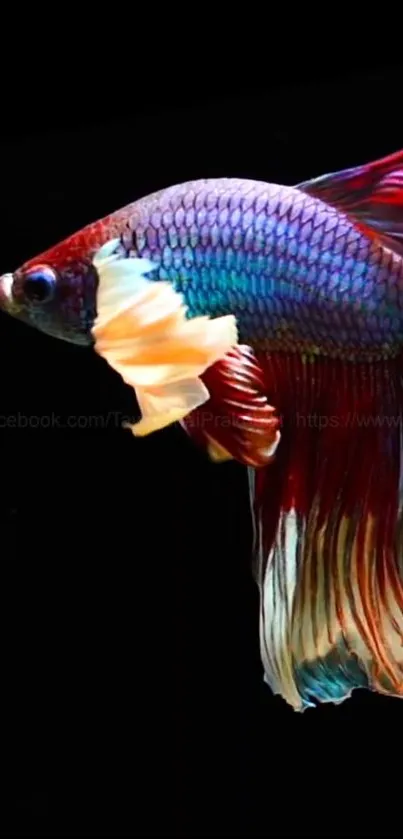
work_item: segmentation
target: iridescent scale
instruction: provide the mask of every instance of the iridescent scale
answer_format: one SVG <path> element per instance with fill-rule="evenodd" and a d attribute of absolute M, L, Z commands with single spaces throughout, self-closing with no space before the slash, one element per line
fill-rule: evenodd
<path fill-rule="evenodd" d="M 294 188 L 235 179 L 218 179 L 192 182 L 166 189 L 136 203 L 123 240 L 126 251 L 152 259 L 158 266 L 156 279 L 169 280 L 183 293 L 191 315 L 206 313 L 213 316 L 231 312 L 237 315 L 241 341 L 253 344 L 256 349 L 318 353 L 355 360 L 389 356 L 401 349 L 403 332 L 403 264 L 401 258 L 362 233 L 344 214 Z"/>

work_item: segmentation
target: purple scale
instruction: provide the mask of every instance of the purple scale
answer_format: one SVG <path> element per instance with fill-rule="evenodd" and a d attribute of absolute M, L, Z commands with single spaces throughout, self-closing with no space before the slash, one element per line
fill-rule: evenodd
<path fill-rule="evenodd" d="M 334 233 L 337 227 L 338 223 L 338 217 L 335 213 L 335 215 L 328 216 L 325 223 L 325 233 L 329 233 L 330 231 L 334 231 Z"/>
<path fill-rule="evenodd" d="M 284 236 L 287 232 L 287 225 L 286 221 L 282 220 L 284 221 L 278 221 L 276 225 L 272 228 L 276 231 L 275 232 L 278 237 L 284 237 Z"/>
<path fill-rule="evenodd" d="M 186 211 L 192 208 L 193 208 L 195 201 L 195 195 L 194 190 L 190 189 L 185 192 L 183 199 L 183 205 Z"/>
<path fill-rule="evenodd" d="M 227 206 L 219 210 L 219 215 L 218 220 L 221 227 L 223 227 L 227 224 L 229 217 L 229 210 Z"/>
<path fill-rule="evenodd" d="M 225 250 L 225 264 L 230 268 L 233 264 L 235 256 L 235 254 L 231 247 L 227 247 Z M 224 246 L 225 248 L 225 244 L 223 242 Z"/>
<path fill-rule="evenodd" d="M 356 227 L 352 227 L 348 230 L 347 235 L 347 240 L 349 244 L 353 242 L 359 243 L 362 237 L 361 233 Z"/>
<path fill-rule="evenodd" d="M 171 247 L 175 247 L 177 246 L 178 238 L 178 232 L 176 227 L 172 226 L 171 226 L 168 232 L 168 239 L 171 246 Z"/>
<path fill-rule="evenodd" d="M 297 219 L 288 224 L 288 225 L 287 229 L 289 238 L 298 238 L 299 233 L 300 229 L 300 221 L 301 220 Z"/>
<path fill-rule="evenodd" d="M 319 288 L 321 288 L 325 287 L 328 282 L 329 276 L 329 272 L 328 270 L 324 268 L 319 273 L 317 277 L 317 284 Z"/>
<path fill-rule="evenodd" d="M 157 209 L 152 213 L 151 218 L 151 223 L 154 228 L 159 228 L 161 221 L 162 216 L 161 211 Z"/>
<path fill-rule="evenodd" d="M 276 239 L 273 233 L 269 234 L 266 233 L 264 244 L 264 252 L 266 256 L 270 255 L 274 250 L 275 252 L 276 244 Z"/>
<path fill-rule="evenodd" d="M 185 216 L 185 212 L 182 206 L 179 206 L 175 213 L 175 224 L 177 228 L 180 228 L 181 226 L 184 222 Z"/>
<path fill-rule="evenodd" d="M 217 205 L 220 212 L 220 213 L 225 210 L 228 209 L 229 198 L 228 193 L 225 192 L 221 193 L 218 199 Z"/>
<path fill-rule="evenodd" d="M 247 210 L 249 211 L 243 213 L 242 218 L 242 227 L 244 231 L 246 231 L 252 228 L 254 216 L 254 213 L 252 209 Z"/>
<path fill-rule="evenodd" d="M 349 242 L 346 249 L 346 256 L 351 256 L 355 258 L 356 259 L 357 258 L 358 248 L 358 243 L 356 239 L 355 241 Z"/>
<path fill-rule="evenodd" d="M 330 266 L 332 271 L 335 270 L 342 268 L 343 264 L 343 257 L 341 253 L 337 253 L 339 254 L 334 254 L 332 255 L 331 266 Z"/>
<path fill-rule="evenodd" d="M 276 246 L 276 252 L 281 255 L 285 254 L 287 251 L 287 240 L 285 236 L 281 236 L 283 237 L 277 239 Z"/>
<path fill-rule="evenodd" d="M 266 217 L 267 204 L 268 202 L 267 195 L 264 191 L 264 193 L 257 196 L 255 202 L 255 213 L 257 217 L 260 214 L 264 214 L 264 217 Z"/>
<path fill-rule="evenodd" d="M 356 264 L 354 259 L 350 257 L 351 258 L 344 259 L 343 266 L 343 273 L 348 273 L 352 274 Z"/>
<path fill-rule="evenodd" d="M 225 225 L 222 229 L 221 231 L 221 235 L 222 243 L 224 247 L 229 247 L 230 244 L 232 239 L 232 231 L 229 225 Z"/>
<path fill-rule="evenodd" d="M 298 246 L 297 242 L 295 238 L 292 238 L 292 239 L 288 241 L 288 248 L 287 246 L 288 253 L 290 257 L 296 256 L 298 250 Z"/>
<path fill-rule="evenodd" d="M 219 213 L 218 212 L 218 207 L 214 207 L 209 210 L 207 220 L 209 225 L 213 225 L 217 222 Z"/>
<path fill-rule="evenodd" d="M 231 226 L 232 228 L 236 228 L 241 218 L 241 212 L 238 206 L 231 214 L 230 221 Z"/>
<path fill-rule="evenodd" d="M 310 199 L 304 202 L 300 219 L 301 224 L 305 224 L 307 221 L 311 222 L 311 227 L 313 230 L 313 219 L 315 211 L 315 208 Z"/>
<path fill-rule="evenodd" d="M 183 253 L 181 248 L 175 248 L 173 251 L 173 265 L 175 269 L 179 269 L 180 268 L 182 263 Z"/>
<path fill-rule="evenodd" d="M 322 209 L 318 209 L 317 206 L 314 211 L 313 221 L 313 225 L 315 230 L 318 228 L 324 228 L 324 224 L 325 222 L 326 216 Z"/>
<path fill-rule="evenodd" d="M 157 232 L 155 228 L 154 227 L 150 227 L 147 231 L 147 243 L 149 248 L 154 250 L 157 246 Z"/>
<path fill-rule="evenodd" d="M 185 223 L 188 228 L 189 228 L 194 224 L 195 218 L 195 211 L 193 205 L 191 208 L 187 210 L 185 218 Z"/>
<path fill-rule="evenodd" d="M 315 224 L 311 240 L 311 245 L 315 245 L 320 243 L 324 234 L 323 228 L 322 224 L 320 227 L 315 228 Z"/>
<path fill-rule="evenodd" d="M 220 229 L 218 225 L 217 224 L 213 224 L 210 233 L 211 242 L 213 247 L 217 246 L 220 240 Z"/>
<path fill-rule="evenodd" d="M 252 227 L 249 227 L 246 232 L 244 236 L 244 247 L 245 251 L 249 252 L 253 251 L 254 241 L 254 232 Z"/>
<path fill-rule="evenodd" d="M 190 267 L 193 265 L 194 261 L 194 256 L 193 249 L 188 245 L 187 245 L 184 250 L 183 255 L 183 262 L 185 266 L 186 267 Z"/>
<path fill-rule="evenodd" d="M 209 192 L 205 197 L 205 206 L 206 206 L 208 210 L 210 210 L 217 206 L 217 197 L 214 191 Z"/>
<path fill-rule="evenodd" d="M 330 232 L 325 233 L 323 241 L 322 246 L 324 250 L 329 250 L 333 247 L 334 237 L 334 232 L 332 231 L 328 231 Z"/>
<path fill-rule="evenodd" d="M 183 225 L 182 225 L 178 232 L 179 232 L 179 243 L 182 248 L 183 248 L 187 245 L 189 240 L 189 236 L 187 228 Z"/>
<path fill-rule="evenodd" d="M 255 216 L 254 225 L 255 231 L 259 232 L 264 230 L 267 222 L 267 216 L 265 212 L 261 212 Z"/>
<path fill-rule="evenodd" d="M 301 243 L 309 241 L 312 234 L 313 228 L 312 222 L 310 221 L 306 221 L 300 229 L 299 236 L 299 240 Z"/>
<path fill-rule="evenodd" d="M 165 268 L 169 268 L 172 264 L 173 258 L 172 250 L 169 246 L 165 246 L 165 247 L 162 253 L 162 261 Z"/>
<path fill-rule="evenodd" d="M 205 207 L 204 206 L 198 210 L 197 213 L 197 222 L 200 228 L 203 224 L 204 224 L 207 218 L 207 211 Z"/>
<path fill-rule="evenodd" d="M 146 231 L 144 227 L 140 226 L 138 226 L 135 230 L 136 243 L 138 250 L 140 250 L 145 246 L 146 242 Z"/>
<path fill-rule="evenodd" d="M 199 245 L 197 245 L 195 249 L 195 261 L 197 266 L 199 267 L 203 265 L 204 261 L 204 250 L 203 246 Z"/>
<path fill-rule="evenodd" d="M 205 192 L 201 191 L 196 194 L 194 205 L 195 209 L 197 212 L 203 208 L 205 199 L 204 193 Z"/>
<path fill-rule="evenodd" d="M 202 246 L 207 246 L 207 245 L 209 241 L 210 234 L 210 230 L 207 224 L 205 224 L 201 227 L 200 231 L 201 241 Z"/>
<path fill-rule="evenodd" d="M 197 244 L 199 240 L 199 230 L 196 224 L 193 224 L 190 229 L 189 234 L 190 232 L 190 243 L 193 248 L 196 247 Z"/>
<path fill-rule="evenodd" d="M 234 249 L 239 249 L 242 244 L 242 231 L 238 228 L 236 228 L 233 232 L 232 238 L 232 242 Z"/>
<path fill-rule="evenodd" d="M 173 223 L 173 218 L 174 218 L 172 210 L 167 210 L 163 213 L 162 217 L 162 221 L 163 225 L 166 229 L 169 229 Z"/>
<path fill-rule="evenodd" d="M 215 257 L 216 265 L 219 269 L 220 268 L 224 265 L 225 259 L 225 252 L 222 246 L 218 245 L 216 248 L 215 253 Z"/>
<path fill-rule="evenodd" d="M 240 202 L 240 196 L 237 192 L 231 194 L 229 199 L 229 203 L 228 205 L 231 213 L 235 210 L 239 208 Z"/>
<path fill-rule="evenodd" d="M 329 291 L 332 292 L 334 291 L 337 292 L 339 291 L 341 276 L 339 272 L 335 271 L 330 274 L 329 279 Z"/>
<path fill-rule="evenodd" d="M 162 227 L 160 227 L 157 232 L 158 234 L 158 243 L 161 250 L 166 244 L 168 240 L 168 235 L 166 230 Z"/>
<path fill-rule="evenodd" d="M 338 254 L 344 251 L 345 245 L 345 236 L 337 238 L 333 245 L 333 252 L 334 254 Z"/>
<path fill-rule="evenodd" d="M 290 209 L 289 217 L 289 221 L 292 222 L 299 219 L 301 215 L 303 208 L 304 204 L 305 196 L 299 195 L 294 200 Z"/>
<path fill-rule="evenodd" d="M 169 205 L 174 213 L 177 211 L 177 210 L 181 205 L 182 196 L 181 196 L 180 192 L 174 190 L 170 197 L 169 201 Z"/>
<path fill-rule="evenodd" d="M 281 219 L 286 218 L 290 210 L 290 204 L 289 199 L 288 197 L 280 200 L 277 210 L 278 217 Z"/>
<path fill-rule="evenodd" d="M 362 279 L 364 274 L 366 270 L 366 264 L 360 261 L 358 263 L 354 258 L 353 263 L 352 276 L 353 280 L 360 278 Z"/>
<path fill-rule="evenodd" d="M 363 286 L 363 279 L 360 275 L 359 277 L 352 277 L 351 291 L 353 295 L 360 294 L 362 290 Z"/>
<path fill-rule="evenodd" d="M 309 269 L 306 278 L 307 283 L 311 285 L 314 285 L 316 281 L 317 275 L 317 270 L 315 265 L 312 265 Z"/>
<path fill-rule="evenodd" d="M 341 295 L 345 298 L 351 296 L 351 287 L 352 283 L 351 279 L 351 275 L 343 272 L 343 273 L 340 279 L 339 290 Z"/>
<path fill-rule="evenodd" d="M 253 205 L 255 198 L 255 193 L 252 187 L 248 192 L 244 194 L 241 200 L 242 213 L 247 213 L 251 208 L 253 213 Z"/>
<path fill-rule="evenodd" d="M 259 253 L 263 251 L 264 249 L 265 241 L 265 237 L 263 231 L 255 231 L 254 234 L 254 242 L 253 249 L 255 253 Z"/>
<path fill-rule="evenodd" d="M 309 246 L 307 242 L 302 241 L 299 244 L 297 255 L 297 260 L 299 264 L 303 263 L 305 262 L 308 255 L 309 250 Z"/>

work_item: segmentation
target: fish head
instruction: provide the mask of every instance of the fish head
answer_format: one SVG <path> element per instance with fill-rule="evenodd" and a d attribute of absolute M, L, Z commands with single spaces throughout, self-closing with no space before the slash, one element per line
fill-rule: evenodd
<path fill-rule="evenodd" d="M 63 259 L 62 255 L 50 253 L 43 257 L 29 261 L 12 273 L 7 273 L 0 276 L 0 309 L 19 320 L 53 337 L 87 347 L 93 343 L 91 332 L 96 316 L 96 300 L 98 277 L 95 267 L 89 258 L 73 258 Z"/>

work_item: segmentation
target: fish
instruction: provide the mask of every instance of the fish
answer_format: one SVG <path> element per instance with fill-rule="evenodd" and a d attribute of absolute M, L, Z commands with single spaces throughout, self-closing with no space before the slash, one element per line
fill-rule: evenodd
<path fill-rule="evenodd" d="M 51 336 L 93 349 L 135 390 L 141 418 L 125 427 L 140 438 L 175 423 L 219 465 L 233 459 L 247 469 L 253 530 L 252 573 L 259 590 L 259 639 L 264 680 L 274 695 L 280 695 L 293 711 L 302 712 L 328 702 L 339 705 L 358 688 L 400 698 L 403 694 L 403 464 L 402 456 L 403 366 L 403 149 L 381 158 L 289 185 L 232 177 L 200 179 L 165 187 L 99 219 L 0 278 L 0 310 Z"/>

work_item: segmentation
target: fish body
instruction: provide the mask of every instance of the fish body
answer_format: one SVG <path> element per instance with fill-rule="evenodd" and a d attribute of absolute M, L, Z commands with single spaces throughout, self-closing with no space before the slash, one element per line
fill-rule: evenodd
<path fill-rule="evenodd" d="M 324 701 L 342 702 L 354 688 L 363 687 L 397 696 L 403 695 L 403 477 L 402 438 L 403 396 L 403 151 L 381 160 L 291 186 L 232 178 L 198 180 L 162 189 L 90 225 L 0 279 L 0 305 L 5 311 L 53 336 L 84 345 L 91 344 L 135 388 L 143 418 L 138 433 L 147 433 L 175 420 L 218 461 L 233 458 L 248 466 L 255 531 L 254 571 L 260 594 L 260 636 L 266 682 L 297 711 Z"/>
<path fill-rule="evenodd" d="M 24 265 L 14 276 L 14 299 L 21 302 L 20 316 L 56 336 L 83 343 L 90 339 L 90 332 L 96 316 L 96 279 L 91 262 L 98 248 L 112 238 L 120 237 L 119 253 L 123 256 L 137 256 L 153 261 L 155 268 L 149 279 L 169 281 L 183 296 L 191 316 L 207 314 L 213 316 L 231 313 L 236 316 L 241 341 L 259 350 L 316 353 L 358 359 L 393 353 L 401 347 L 403 339 L 403 259 L 358 228 L 345 214 L 296 188 L 246 180 L 222 178 L 189 182 L 165 189 L 140 200 L 94 224 Z M 39 264 L 52 266 L 59 273 L 59 298 L 48 304 L 24 307 L 23 277 Z"/>

